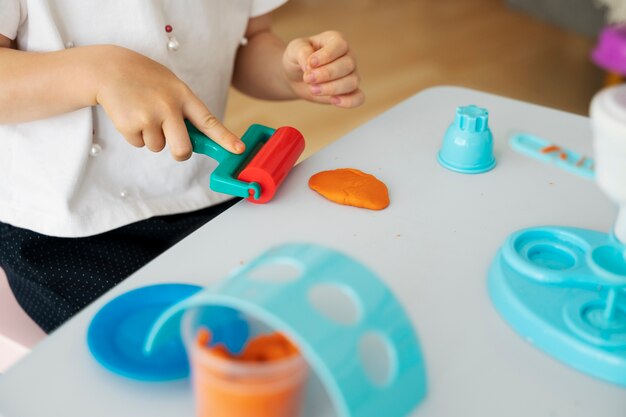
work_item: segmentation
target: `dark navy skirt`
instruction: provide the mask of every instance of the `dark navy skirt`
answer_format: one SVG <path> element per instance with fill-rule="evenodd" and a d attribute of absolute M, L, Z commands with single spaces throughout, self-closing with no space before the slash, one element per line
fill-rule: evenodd
<path fill-rule="evenodd" d="M 155 217 L 128 225 L 102 234 L 81 238 L 63 238 L 47 236 L 0 222 L 0 266 L 6 273 L 10 287 L 22 308 L 47 333 L 51 332 L 101 295 L 122 281 L 141 267 L 240 200 L 234 199 L 215 206 L 189 213 Z"/>

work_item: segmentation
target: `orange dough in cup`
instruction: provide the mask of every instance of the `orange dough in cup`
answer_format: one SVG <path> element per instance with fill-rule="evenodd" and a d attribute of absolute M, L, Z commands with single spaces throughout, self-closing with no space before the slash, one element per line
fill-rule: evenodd
<path fill-rule="evenodd" d="M 212 346 L 205 345 L 211 340 L 211 331 L 203 327 L 197 334 L 196 342 L 191 351 L 191 375 L 193 383 L 196 403 L 196 417 L 296 417 L 300 415 L 305 394 L 305 389 L 308 376 L 308 366 L 295 345 L 291 343 L 287 337 L 279 333 L 265 334 L 249 340 L 243 353 L 238 356 L 232 355 L 222 343 Z"/>
<path fill-rule="evenodd" d="M 375 210 L 381 210 L 387 207 L 390 203 L 388 191 L 386 185 L 374 176 L 352 168 L 342 168 L 333 170 L 319 172 L 309 179 L 309 187 L 328 199 L 339 204 L 347 205 Z"/>

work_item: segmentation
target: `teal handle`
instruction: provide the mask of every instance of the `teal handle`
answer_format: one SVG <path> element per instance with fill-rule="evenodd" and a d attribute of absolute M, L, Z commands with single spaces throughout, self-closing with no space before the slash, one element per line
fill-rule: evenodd
<path fill-rule="evenodd" d="M 189 135 L 192 146 L 193 152 L 203 154 L 208 156 L 220 163 L 231 153 L 219 145 L 210 138 L 201 132 L 186 119 L 185 122 Z"/>
<path fill-rule="evenodd" d="M 242 154 L 234 154 L 225 149 L 200 131 L 186 119 L 185 122 L 192 146 L 193 152 L 208 156 L 217 161 L 219 165 L 210 176 L 210 188 L 214 191 L 244 198 L 248 198 L 252 195 L 255 199 L 259 199 L 261 195 L 261 186 L 256 182 L 239 181 L 236 177 L 258 150 L 269 138 L 274 133 L 274 129 L 259 125 L 252 125 L 242 138 L 246 148 Z"/>

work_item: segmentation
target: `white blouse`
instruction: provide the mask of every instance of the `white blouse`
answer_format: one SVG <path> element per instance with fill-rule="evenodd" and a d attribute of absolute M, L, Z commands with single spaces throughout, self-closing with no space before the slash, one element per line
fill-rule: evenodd
<path fill-rule="evenodd" d="M 192 211 L 224 201 L 231 197 L 209 190 L 209 176 L 217 164 L 207 156 L 195 154 L 186 162 L 176 162 L 167 151 L 156 153 L 129 145 L 116 130 L 99 105 L 43 120 L 12 125 L 0 125 L 0 221 L 48 235 L 66 237 L 90 236 L 154 216 Z M 134 50 L 168 67 L 191 88 L 219 119 L 223 117 L 236 52 L 242 41 L 249 18 L 267 13 L 287 0 L 0 0 L 0 34 L 17 41 L 18 49 L 43 52 L 95 44 L 115 44 Z"/>

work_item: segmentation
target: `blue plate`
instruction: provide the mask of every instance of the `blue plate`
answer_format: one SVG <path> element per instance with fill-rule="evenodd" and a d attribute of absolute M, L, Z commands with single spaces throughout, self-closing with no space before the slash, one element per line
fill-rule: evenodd
<path fill-rule="evenodd" d="M 112 372 L 127 377 L 147 381 L 159 381 L 186 378 L 190 372 L 184 345 L 179 334 L 170 341 L 161 345 L 148 355 L 143 350 L 145 339 L 155 320 L 169 307 L 199 291 L 203 287 L 186 284 L 159 284 L 139 288 L 123 294 L 106 304 L 93 318 L 87 333 L 87 341 L 90 351 L 97 361 Z"/>

